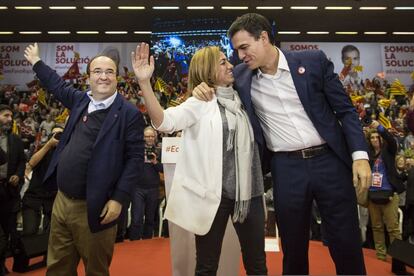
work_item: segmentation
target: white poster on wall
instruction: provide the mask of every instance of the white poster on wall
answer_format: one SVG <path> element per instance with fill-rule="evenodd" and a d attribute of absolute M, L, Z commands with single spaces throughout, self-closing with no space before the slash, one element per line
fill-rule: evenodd
<path fill-rule="evenodd" d="M 342 43 L 316 42 L 281 42 L 281 48 L 285 50 L 290 50 L 297 51 L 311 49 L 322 50 L 333 63 L 335 68 L 335 72 L 339 74 L 345 66 L 344 62 L 345 62 L 346 53 L 356 48 L 359 53 L 359 61 L 353 61 L 355 66 L 356 65 L 362 66 L 362 71 L 358 73 L 360 79 L 363 80 L 366 78 L 372 79 L 377 73 L 382 72 L 382 68 L 380 44 L 376 43 L 358 43 L 346 42 Z M 343 55 L 342 52 L 344 49 L 344 60 L 342 59 Z"/>
<path fill-rule="evenodd" d="M 11 85 L 16 85 L 19 90 L 27 89 L 24 84 L 33 80 L 33 75 L 32 68 L 30 64 L 24 57 L 24 50 L 27 45 L 26 43 L 1 43 L 0 46 L 0 85 L 10 84 Z"/>
<path fill-rule="evenodd" d="M 358 73 L 359 80 L 363 80 L 367 78 L 371 79 L 381 72 L 385 72 L 385 78 L 391 82 L 398 79 L 408 87 L 414 83 L 411 78 L 411 74 L 414 70 L 414 43 L 365 43 L 343 42 L 281 42 L 281 49 L 293 51 L 312 50 L 323 50 L 327 56 L 334 64 L 336 73 L 340 73 L 344 67 L 344 62 L 343 55 L 346 56 L 344 50 L 356 49 L 359 54 L 359 60 L 356 65 L 362 66 L 362 71 Z"/>
<path fill-rule="evenodd" d="M 127 67 L 130 72 L 131 70 L 130 52 L 135 50 L 137 43 L 68 43 L 39 43 L 40 51 L 40 55 L 43 61 L 52 68 L 57 71 L 59 75 L 63 76 L 73 64 L 75 60 L 75 53 L 79 54 L 78 64 L 80 73 L 83 74 L 86 70 L 87 65 L 94 56 L 101 52 L 109 46 L 118 49 L 120 56 L 120 62 L 119 67 L 121 75 L 124 72 L 123 67 Z M 34 74 L 30 64 L 24 57 L 24 51 L 29 43 L 0 43 L 0 69 L 2 77 L 0 80 L 0 85 L 16 85 L 18 90 L 27 90 L 26 84 L 34 79 Z"/>
<path fill-rule="evenodd" d="M 414 80 L 412 80 L 411 75 L 414 71 L 414 44 L 398 43 L 390 43 L 386 44 L 381 44 L 381 53 L 383 66 L 385 74 L 387 79 L 391 80 L 398 79 L 407 86 L 413 84 Z"/>

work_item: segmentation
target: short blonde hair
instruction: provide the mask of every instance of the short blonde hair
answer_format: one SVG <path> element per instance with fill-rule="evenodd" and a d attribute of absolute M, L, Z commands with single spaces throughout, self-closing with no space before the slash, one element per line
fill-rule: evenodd
<path fill-rule="evenodd" d="M 204 82 L 211 87 L 215 85 L 217 81 L 217 70 L 219 63 L 220 55 L 220 51 L 219 47 L 215 46 L 209 46 L 198 50 L 194 55 L 191 60 L 189 68 L 188 79 L 188 88 L 189 92 L 193 90 L 196 86 Z"/>

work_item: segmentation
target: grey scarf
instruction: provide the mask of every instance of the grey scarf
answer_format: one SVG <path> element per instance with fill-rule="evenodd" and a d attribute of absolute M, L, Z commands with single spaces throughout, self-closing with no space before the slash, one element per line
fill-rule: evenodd
<path fill-rule="evenodd" d="M 236 91 L 231 87 L 218 87 L 216 90 L 216 95 L 220 104 L 225 108 L 225 112 L 229 128 L 229 136 L 227 142 L 227 150 L 231 150 L 235 146 L 234 153 L 235 151 L 236 181 L 236 191 L 235 204 L 233 218 L 233 222 L 238 222 L 242 223 L 246 218 L 249 211 L 252 188 L 252 164 L 254 149 L 254 134 L 247 114 L 243 109 L 240 99 Z"/>

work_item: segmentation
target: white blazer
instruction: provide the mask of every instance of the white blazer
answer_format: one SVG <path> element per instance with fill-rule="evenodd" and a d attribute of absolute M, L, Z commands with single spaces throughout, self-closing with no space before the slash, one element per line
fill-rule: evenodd
<path fill-rule="evenodd" d="M 180 150 L 165 213 L 165 218 L 190 232 L 200 235 L 205 235 L 210 229 L 218 209 L 221 200 L 222 186 L 223 137 L 222 120 L 216 97 L 210 102 L 205 102 L 191 97 L 179 106 L 170 108 L 164 111 L 164 120 L 157 130 L 168 133 L 183 130 L 183 138 L 180 146 Z"/>

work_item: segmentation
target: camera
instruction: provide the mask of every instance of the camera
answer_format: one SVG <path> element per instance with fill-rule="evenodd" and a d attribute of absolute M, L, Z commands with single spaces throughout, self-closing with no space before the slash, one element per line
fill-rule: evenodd
<path fill-rule="evenodd" d="M 153 160 L 155 157 L 155 152 L 150 148 L 149 148 L 145 150 L 146 158 L 149 160 Z"/>
<path fill-rule="evenodd" d="M 54 134 L 54 138 L 57 140 L 61 140 L 60 139 L 62 135 L 62 132 L 58 132 Z"/>
<path fill-rule="evenodd" d="M 364 105 L 365 111 L 365 116 L 362 118 L 361 119 L 362 125 L 366 127 L 370 126 L 372 123 L 372 110 L 370 105 L 369 104 L 365 104 L 367 105 Z"/>
<path fill-rule="evenodd" d="M 49 138 L 49 141 L 52 137 L 53 138 L 57 140 L 60 140 L 62 133 L 63 132 L 57 132 L 55 133 L 51 133 L 48 138 Z"/>

